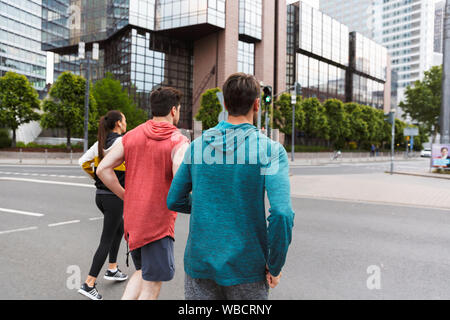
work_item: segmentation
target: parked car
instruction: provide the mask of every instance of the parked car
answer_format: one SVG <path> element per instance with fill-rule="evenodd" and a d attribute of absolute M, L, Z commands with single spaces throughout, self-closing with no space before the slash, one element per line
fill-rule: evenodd
<path fill-rule="evenodd" d="M 425 157 L 427 158 L 431 157 L 431 149 L 429 148 L 425 148 L 425 149 L 421 151 L 421 157 Z"/>

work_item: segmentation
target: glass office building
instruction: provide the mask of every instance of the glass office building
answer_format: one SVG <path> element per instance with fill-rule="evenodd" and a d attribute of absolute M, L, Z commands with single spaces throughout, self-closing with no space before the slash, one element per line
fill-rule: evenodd
<path fill-rule="evenodd" d="M 349 79 L 352 95 L 347 99 L 361 104 L 370 105 L 380 109 L 384 106 L 384 84 L 387 79 L 387 49 L 359 33 L 353 31 L 350 35 L 350 57 L 352 72 L 348 75 L 353 79 Z"/>
<path fill-rule="evenodd" d="M 25 0 L 21 1 L 5 0 L 0 0 L 0 76 L 2 76 L 8 71 L 13 71 L 26 76 L 33 86 L 38 92 L 41 98 L 45 95 L 46 77 L 46 52 L 41 50 L 41 0 Z"/>
<path fill-rule="evenodd" d="M 94 81 L 103 77 L 106 72 L 111 72 L 123 85 L 139 106 L 151 114 L 150 93 L 157 86 L 172 86 L 183 92 L 182 110 L 180 126 L 189 129 L 192 124 L 193 66 L 193 42 L 197 38 L 225 28 L 225 0 L 98 0 L 94 1 L 82 0 L 42 0 L 42 49 L 56 53 L 55 64 L 55 78 L 61 72 L 67 70 L 84 74 L 86 68 L 79 60 L 77 56 L 79 42 L 86 42 L 86 52 L 91 51 L 92 43 L 96 42 L 100 43 L 100 59 L 92 68 Z M 246 47 L 242 51 L 246 61 L 250 48 Z"/>
<path fill-rule="evenodd" d="M 258 40 L 262 40 L 262 6 L 263 8 L 262 0 L 239 0 L 239 31 L 240 37 L 247 37 Z"/>
<path fill-rule="evenodd" d="M 352 101 L 382 109 L 384 105 L 384 85 L 386 81 L 387 55 L 386 49 L 360 34 L 350 33 L 348 27 L 318 10 L 302 2 L 298 2 L 288 6 L 287 47 L 287 84 L 291 86 L 297 81 L 303 86 L 303 96 L 308 97 L 316 97 L 321 100 L 333 98 L 348 102 Z"/>

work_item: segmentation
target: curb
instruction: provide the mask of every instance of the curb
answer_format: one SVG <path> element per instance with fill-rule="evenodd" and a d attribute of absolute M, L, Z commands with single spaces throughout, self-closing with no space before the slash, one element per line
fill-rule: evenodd
<path fill-rule="evenodd" d="M 405 172 L 395 172 L 394 170 L 393 174 L 402 175 L 414 176 L 430 178 L 448 180 L 450 180 L 450 176 L 446 177 L 444 176 L 440 176 L 428 174 L 415 173 Z M 390 174 L 390 171 L 385 171 L 385 173 Z"/>

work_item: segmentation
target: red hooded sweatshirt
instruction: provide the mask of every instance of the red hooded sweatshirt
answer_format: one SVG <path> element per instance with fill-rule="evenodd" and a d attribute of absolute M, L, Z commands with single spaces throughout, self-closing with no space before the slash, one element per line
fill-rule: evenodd
<path fill-rule="evenodd" d="M 122 138 L 125 154 L 126 173 L 125 180 L 124 213 L 124 227 L 125 237 L 131 251 L 168 236 L 174 238 L 174 227 L 177 213 L 167 209 L 166 200 L 173 177 L 173 159 L 175 154 L 184 144 L 189 143 L 188 139 L 180 133 L 176 127 L 166 122 L 157 122 L 150 120 L 128 133 Z"/>

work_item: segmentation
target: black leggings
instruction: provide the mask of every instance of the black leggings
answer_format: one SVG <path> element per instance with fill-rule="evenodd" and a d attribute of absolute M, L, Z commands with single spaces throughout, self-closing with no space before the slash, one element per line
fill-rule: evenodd
<path fill-rule="evenodd" d="M 117 256 L 124 231 L 123 214 L 123 201 L 114 195 L 96 194 L 96 204 L 104 216 L 103 229 L 99 246 L 94 256 L 91 268 L 89 274 L 91 276 L 97 278 L 105 262 L 109 253 L 109 263 L 117 263 Z"/>

